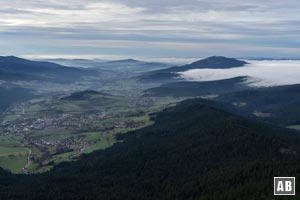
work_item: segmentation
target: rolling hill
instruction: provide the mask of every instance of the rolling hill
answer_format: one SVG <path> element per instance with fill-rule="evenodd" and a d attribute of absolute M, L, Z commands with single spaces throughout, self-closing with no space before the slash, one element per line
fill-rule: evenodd
<path fill-rule="evenodd" d="M 179 75 L 178 72 L 183 72 L 188 70 L 197 69 L 202 69 L 206 68 L 211 69 L 223 69 L 237 67 L 241 67 L 249 63 L 246 63 L 248 62 L 238 60 L 233 58 L 229 58 L 218 56 L 215 56 L 200 60 L 190 64 L 178 67 L 178 66 L 173 67 L 165 69 L 153 71 L 145 74 L 137 78 L 141 81 L 146 82 L 171 82 L 181 80 Z"/>
<path fill-rule="evenodd" d="M 104 60 L 98 60 L 80 59 L 70 59 L 59 58 L 55 59 L 45 59 L 40 61 L 45 61 L 58 64 L 65 66 L 73 67 L 88 68 L 92 68 L 96 66 L 97 66 L 98 63 L 107 62 Z"/>
<path fill-rule="evenodd" d="M 165 97 L 169 96 L 176 97 L 193 97 L 212 96 L 214 101 L 224 104 L 229 111 L 242 115 L 249 118 L 275 124 L 283 126 L 300 126 L 300 85 L 272 86 L 274 87 L 250 87 L 244 82 L 247 77 L 236 77 L 236 78 L 213 81 L 195 82 L 178 82 L 163 84 L 161 86 L 145 90 L 145 96 L 160 97 Z"/>
<path fill-rule="evenodd" d="M 183 102 L 175 107 L 169 108 L 164 111 L 153 116 L 155 124 L 122 137 L 125 141 L 105 150 L 83 156 L 79 161 L 60 164 L 51 171 L 43 174 L 27 176 L 21 175 L 12 175 L 0 170 L 0 198 L 8 200 L 35 200 L 42 199 L 46 200 L 69 199 L 75 200 L 84 199 L 88 200 L 107 199 L 116 200 L 137 199 L 141 200 L 174 199 L 182 200 L 189 199 L 237 199 L 241 200 L 260 199 L 268 200 L 273 199 L 273 176 L 296 176 L 297 186 L 300 173 L 300 159 L 299 152 L 300 136 L 298 132 L 253 122 L 211 106 L 210 102 L 197 99 Z"/>
<path fill-rule="evenodd" d="M 237 107 L 239 113 L 251 118 L 259 119 L 259 120 L 284 126 L 292 125 L 296 125 L 300 124 L 300 85 L 288 85 L 286 86 L 269 87 L 263 88 L 258 88 L 254 90 L 248 90 L 236 92 L 225 94 L 223 94 L 216 98 L 214 100 Z"/>
<path fill-rule="evenodd" d="M 72 111 L 87 112 L 91 113 L 92 112 L 99 112 L 99 110 L 107 109 L 110 111 L 114 111 L 116 108 L 129 106 L 128 105 L 128 101 L 121 96 L 113 95 L 92 90 L 88 90 L 84 91 L 81 91 L 73 93 L 67 96 L 61 98 L 53 102 L 53 109 L 62 112 Z"/>
<path fill-rule="evenodd" d="M 122 96 L 113 95 L 105 93 L 95 91 L 91 90 L 81 91 L 72 93 L 72 94 L 61 97 L 61 95 L 53 97 L 51 100 L 44 100 L 32 103 L 33 104 L 28 105 L 28 109 L 30 112 L 28 113 L 30 117 L 39 116 L 47 116 L 59 113 L 90 113 L 88 114 L 95 113 L 100 113 L 104 111 L 104 110 L 108 112 L 113 112 L 121 108 L 127 108 L 129 105 L 129 101 Z"/>
<path fill-rule="evenodd" d="M 148 72 L 154 70 L 158 70 L 166 68 L 170 66 L 170 65 L 164 63 L 154 62 L 148 62 L 132 59 L 126 59 L 124 60 L 120 60 L 110 61 L 99 63 L 95 66 L 95 68 L 103 70 L 107 70 L 127 72 L 136 73 L 141 73 Z"/>
<path fill-rule="evenodd" d="M 247 77 L 237 77 L 235 78 L 215 81 L 195 82 L 184 81 L 164 84 L 158 87 L 152 88 L 145 91 L 145 96 L 155 96 L 164 97 L 168 96 L 179 97 L 195 97 L 203 95 L 216 95 L 231 92 L 239 91 L 251 88 L 244 83 L 244 82 Z"/>
<path fill-rule="evenodd" d="M 49 62 L 33 61 L 28 60 L 12 56 L 6 57 L 0 57 L 0 79 L 7 81 L 32 81 L 37 80 L 41 81 L 62 82 L 72 82 L 77 80 L 85 76 L 95 76 L 98 72 L 87 70 L 68 67 Z"/>
<path fill-rule="evenodd" d="M 81 91 L 73 93 L 71 95 L 64 97 L 61 98 L 61 100 L 68 100 L 72 101 L 87 100 L 94 99 L 102 97 L 112 97 L 112 95 L 95 91 L 93 90 L 88 90 L 84 91 Z"/>
<path fill-rule="evenodd" d="M 130 72 L 134 74 L 138 73 L 147 72 L 154 70 L 158 70 L 170 67 L 170 65 L 168 64 L 156 62 L 148 62 L 132 59 L 118 60 L 108 61 L 95 59 L 91 60 L 85 59 L 50 59 L 49 61 L 68 66 L 86 68 L 92 68 L 96 70 L 100 70 L 102 72 L 110 72 L 108 71 L 115 72 L 124 72 L 122 73 Z"/>

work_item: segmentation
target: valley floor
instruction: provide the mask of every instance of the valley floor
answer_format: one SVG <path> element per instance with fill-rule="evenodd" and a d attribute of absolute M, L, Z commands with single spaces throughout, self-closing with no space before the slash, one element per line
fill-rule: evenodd
<path fill-rule="evenodd" d="M 58 97 L 35 99 L 25 102 L 17 104 L 5 112 L 2 117 L 2 124 L 0 128 L 0 166 L 15 173 L 38 173 L 46 171 L 61 162 L 76 160 L 80 155 L 107 148 L 116 143 L 122 141 L 117 139 L 118 135 L 139 129 L 152 124 L 150 117 L 151 113 L 159 111 L 166 107 L 171 106 L 179 100 L 172 98 L 153 98 L 147 97 L 143 98 L 137 97 L 125 98 L 121 96 L 116 96 L 108 94 L 86 92 L 85 96 L 79 100 L 71 95 L 70 98 Z"/>

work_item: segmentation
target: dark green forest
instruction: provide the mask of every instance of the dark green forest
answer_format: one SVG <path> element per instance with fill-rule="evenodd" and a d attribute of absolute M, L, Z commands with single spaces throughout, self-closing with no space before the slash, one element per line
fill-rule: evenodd
<path fill-rule="evenodd" d="M 153 96 L 164 97 L 168 96 L 177 97 L 195 97 L 203 95 L 216 95 L 213 99 L 215 101 L 223 104 L 223 107 L 231 112 L 239 114 L 251 119 L 283 126 L 298 125 L 300 121 L 300 109 L 299 105 L 300 101 L 300 84 L 295 85 L 277 86 L 270 87 L 252 88 L 248 86 L 244 83 L 247 77 L 236 77 L 236 78 L 213 81 L 195 82 L 178 82 L 163 84 L 159 87 L 151 88 L 145 91 L 145 96 Z M 266 113 L 268 117 L 261 117 L 253 115 L 255 112 Z"/>
<path fill-rule="evenodd" d="M 233 102 L 240 103 L 244 103 L 245 105 L 238 108 L 238 112 L 248 117 L 253 118 L 253 112 L 257 111 L 265 113 L 270 113 L 270 117 L 263 118 L 259 118 L 259 120 L 266 122 L 284 126 L 286 126 L 300 123 L 300 109 L 299 105 L 300 99 L 300 84 L 296 85 L 292 85 L 272 87 L 260 88 L 253 90 L 247 90 L 236 92 L 223 94 L 214 100 L 221 102 L 225 104 L 232 104 Z"/>
<path fill-rule="evenodd" d="M 296 176 L 297 186 L 300 173 L 300 163 L 299 148 L 300 136 L 298 132 L 251 121 L 214 107 L 207 101 L 196 99 L 182 102 L 175 106 L 153 115 L 154 124 L 140 130 L 119 136 L 124 142 L 116 144 L 111 148 L 82 156 L 78 161 L 60 164 L 50 171 L 39 175 L 13 175 L 2 170 L 0 172 L 0 199 L 11 200 L 90 200 L 154 200 L 161 199 L 168 200 L 199 199 L 204 200 L 213 199 L 236 200 L 279 199 L 273 196 L 273 176 Z"/>
<path fill-rule="evenodd" d="M 159 87 L 151 88 L 145 91 L 145 96 L 155 96 L 164 97 L 168 96 L 177 97 L 196 97 L 202 95 L 211 95 L 229 93 L 235 92 L 248 89 L 252 89 L 250 87 L 243 83 L 247 77 L 236 77 L 234 78 L 214 81 L 192 82 L 190 81 L 183 81 L 163 84 Z"/>

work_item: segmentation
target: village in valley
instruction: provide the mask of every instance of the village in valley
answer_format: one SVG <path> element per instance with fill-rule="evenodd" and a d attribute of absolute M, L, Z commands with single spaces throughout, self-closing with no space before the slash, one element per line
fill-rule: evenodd
<path fill-rule="evenodd" d="M 76 159 L 82 154 L 89 153 L 93 151 L 107 148 L 117 142 L 122 142 L 116 139 L 117 135 L 138 129 L 152 124 L 149 114 L 168 106 L 166 105 L 155 105 L 153 100 L 149 98 L 143 98 L 136 100 L 129 100 L 122 97 L 93 92 L 90 91 L 83 94 L 72 96 L 68 98 L 59 98 L 35 100 L 20 103 L 11 108 L 4 113 L 1 118 L 0 131 L 0 143 L 8 143 L 7 148 L 13 148 L 26 150 L 22 154 L 11 155 L 10 159 L 23 159 L 23 162 L 20 161 L 20 166 L 15 167 L 15 172 L 28 173 L 39 173 L 50 169 L 57 164 L 63 161 L 68 161 Z"/>

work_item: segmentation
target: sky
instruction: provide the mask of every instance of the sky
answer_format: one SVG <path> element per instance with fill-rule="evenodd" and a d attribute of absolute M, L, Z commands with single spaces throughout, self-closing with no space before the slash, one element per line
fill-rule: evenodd
<path fill-rule="evenodd" d="M 300 58 L 300 0 L 294 0 L 150 0 L 42 0 L 0 0 L 0 54 L 39 58 L 96 58 L 107 59 L 130 58 L 144 59 L 167 58 L 173 59 L 192 58 L 201 58 L 214 55 L 242 58 L 256 57 L 281 58 Z"/>

